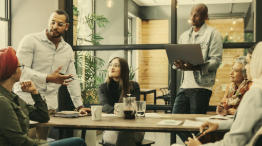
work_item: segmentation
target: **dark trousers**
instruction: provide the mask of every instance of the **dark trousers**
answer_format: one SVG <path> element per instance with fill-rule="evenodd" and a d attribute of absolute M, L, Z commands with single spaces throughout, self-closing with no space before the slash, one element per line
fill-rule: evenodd
<path fill-rule="evenodd" d="M 47 145 L 54 146 L 86 146 L 86 144 L 84 140 L 80 138 L 74 137 L 70 138 L 68 138 L 64 139 L 49 143 L 47 143 Z"/>
<path fill-rule="evenodd" d="M 172 113 L 175 114 L 206 114 L 209 104 L 210 98 L 212 94 L 212 91 L 205 89 L 198 88 L 188 89 L 181 88 L 178 93 L 174 104 Z"/>
<path fill-rule="evenodd" d="M 174 104 L 172 113 L 175 114 L 206 114 L 209 104 L 210 98 L 213 92 L 207 89 L 196 88 L 190 89 L 186 89 L 182 88 L 178 93 Z M 188 140 L 188 137 L 191 137 L 192 139 L 192 135 L 189 133 L 177 133 L 177 134 L 181 139 L 184 142 Z"/>

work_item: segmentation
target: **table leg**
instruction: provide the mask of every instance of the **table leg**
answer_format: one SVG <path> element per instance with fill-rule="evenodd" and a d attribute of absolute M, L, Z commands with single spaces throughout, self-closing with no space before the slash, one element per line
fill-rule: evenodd
<path fill-rule="evenodd" d="M 146 94 L 144 94 L 144 101 L 146 101 Z"/>
<path fill-rule="evenodd" d="M 59 135 L 58 140 L 63 139 L 64 131 L 64 129 L 63 128 L 59 128 L 58 131 L 59 131 Z"/>
<path fill-rule="evenodd" d="M 85 140 L 86 131 L 87 130 L 83 129 L 82 130 L 81 138 L 84 140 Z"/>
<path fill-rule="evenodd" d="M 171 144 L 170 145 L 174 144 L 175 142 L 176 144 L 176 133 L 172 132 L 170 132 L 170 140 Z"/>

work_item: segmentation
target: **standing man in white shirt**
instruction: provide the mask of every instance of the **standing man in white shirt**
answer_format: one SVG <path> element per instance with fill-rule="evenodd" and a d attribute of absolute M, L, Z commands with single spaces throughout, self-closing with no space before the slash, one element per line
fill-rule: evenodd
<path fill-rule="evenodd" d="M 76 73 L 74 62 L 74 54 L 71 46 L 67 43 L 64 40 L 61 36 L 68 30 L 69 24 L 69 19 L 68 15 L 65 11 L 61 10 L 57 10 L 52 13 L 48 22 L 48 28 L 43 31 L 39 33 L 31 34 L 24 37 L 20 43 L 17 52 L 17 56 L 22 64 L 25 66 L 22 75 L 22 79 L 29 80 L 33 81 L 37 89 L 47 104 L 48 108 L 50 114 L 54 113 L 58 106 L 58 97 L 57 99 L 58 88 L 62 85 L 66 85 L 68 89 L 73 102 L 78 111 L 82 113 L 90 112 L 90 108 L 84 108 L 81 96 L 81 92 L 80 83 Z M 14 87 L 14 92 L 20 96 L 25 101 L 30 104 L 34 104 L 34 102 L 29 94 L 22 92 L 19 82 Z M 49 133 L 50 128 L 44 127 L 36 127 L 36 138 L 46 140 Z M 29 133 L 29 137 L 35 137 L 35 133 L 32 129 Z"/>

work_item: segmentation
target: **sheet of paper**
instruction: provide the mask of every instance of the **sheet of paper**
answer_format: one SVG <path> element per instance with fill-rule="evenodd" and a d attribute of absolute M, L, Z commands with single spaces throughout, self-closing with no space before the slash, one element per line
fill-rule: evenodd
<path fill-rule="evenodd" d="M 103 114 L 100 116 L 105 117 L 116 117 L 116 115 L 114 114 Z"/>
<path fill-rule="evenodd" d="M 197 117 L 195 118 L 197 122 L 198 121 L 204 122 L 207 121 L 214 123 L 218 123 L 222 121 L 233 119 L 234 115 L 220 116 L 222 115 L 214 115 L 216 116 L 206 117 Z M 214 119 L 209 119 L 211 118 L 216 118 Z"/>
<path fill-rule="evenodd" d="M 209 118 L 211 117 L 196 117 L 195 120 L 198 121 L 202 122 L 209 121 Z"/>
<path fill-rule="evenodd" d="M 156 113 L 145 113 L 145 117 L 160 117 L 160 115 Z"/>
<path fill-rule="evenodd" d="M 177 144 L 173 144 L 170 146 L 183 146 L 185 145 Z"/>
<path fill-rule="evenodd" d="M 156 124 L 159 125 L 167 125 L 176 126 L 180 125 L 183 121 L 171 120 L 163 120 L 158 123 Z"/>
<path fill-rule="evenodd" d="M 31 121 L 30 119 L 29 123 L 32 124 L 36 124 L 40 122 L 35 121 Z"/>
<path fill-rule="evenodd" d="M 73 114 L 78 113 L 80 112 L 74 111 L 61 111 L 56 113 L 61 114 Z"/>
<path fill-rule="evenodd" d="M 194 121 L 188 120 L 186 119 L 183 125 L 183 126 L 194 127 L 199 127 L 204 123 L 199 121 Z"/>
<path fill-rule="evenodd" d="M 209 118 L 216 118 L 229 119 L 233 119 L 234 115 L 220 116 L 222 115 L 215 115 L 217 116 L 212 116 Z"/>

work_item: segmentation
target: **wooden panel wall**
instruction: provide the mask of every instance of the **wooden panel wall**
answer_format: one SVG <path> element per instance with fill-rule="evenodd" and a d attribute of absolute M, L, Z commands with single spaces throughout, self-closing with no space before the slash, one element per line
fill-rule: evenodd
<path fill-rule="evenodd" d="M 138 81 L 141 89 L 157 89 L 157 96 L 163 95 L 159 88 L 168 86 L 168 59 L 165 50 L 139 50 L 141 51 L 137 51 L 138 55 L 137 58 L 138 68 L 139 68 L 137 73 L 138 77 Z M 169 34 L 168 36 L 169 31 L 168 20 L 150 20 L 146 21 L 142 21 L 141 29 L 142 39 L 142 44 L 161 44 L 168 43 Z M 154 104 L 153 95 L 154 94 L 151 94 L 147 95 L 147 104 Z M 164 104 L 164 100 L 159 100 L 158 99 L 157 104 Z M 143 96 L 141 96 L 141 99 L 143 99 Z"/>
<path fill-rule="evenodd" d="M 216 77 L 216 82 L 214 86 L 213 87 L 213 91 L 212 96 L 210 100 L 210 105 L 217 105 L 217 103 L 221 101 L 224 95 L 225 91 L 222 91 L 222 84 L 226 85 L 226 84 L 230 83 L 230 76 L 231 68 L 233 67 L 235 58 L 244 55 L 244 49 L 224 49 L 223 52 L 223 57 L 222 62 L 223 62 L 219 69 L 218 69 Z M 217 20 L 207 20 L 206 23 L 208 25 L 215 28 L 216 29 L 220 32 L 223 38 L 227 37 L 228 35 L 228 40 L 234 42 L 244 42 L 244 20 L 242 19 L 235 19 L 235 24 L 232 24 L 234 20 L 230 19 L 221 19 Z"/>

